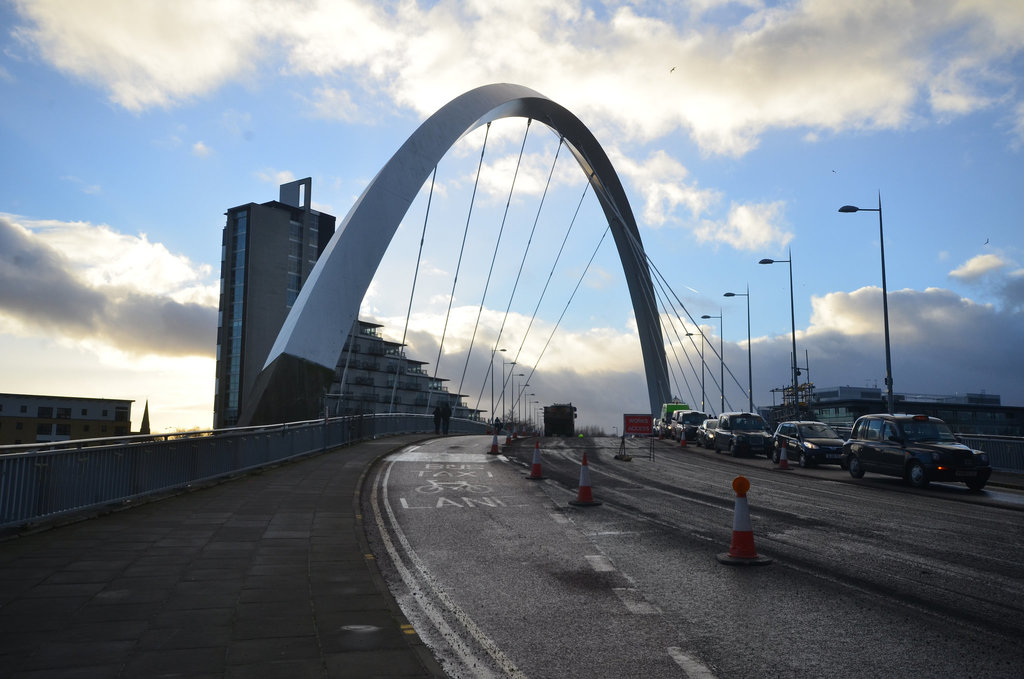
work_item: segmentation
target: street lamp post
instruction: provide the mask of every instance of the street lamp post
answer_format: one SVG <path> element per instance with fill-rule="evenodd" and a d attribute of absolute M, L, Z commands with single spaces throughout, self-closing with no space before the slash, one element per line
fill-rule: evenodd
<path fill-rule="evenodd" d="M 700 332 L 701 340 L 701 347 L 700 351 L 701 367 L 701 411 L 706 413 L 705 395 L 704 348 L 704 333 Z M 685 336 L 692 336 L 696 334 L 688 332 Z"/>
<path fill-rule="evenodd" d="M 792 256 L 790 247 L 789 252 L 789 259 L 785 260 L 776 260 L 768 258 L 759 260 L 759 264 L 789 263 L 789 269 L 790 290 L 791 304 L 791 313 L 792 361 L 792 387 L 794 404 L 799 411 L 798 382 L 798 370 L 796 360 L 795 325 L 795 312 L 792 271 Z"/>
<path fill-rule="evenodd" d="M 510 373 L 510 392 L 511 396 L 510 411 L 513 422 L 512 432 L 514 438 L 516 435 L 515 423 L 516 407 L 518 400 L 514 387 L 514 377 L 517 376 L 524 377 L 525 373 L 514 373 Z"/>
<path fill-rule="evenodd" d="M 883 305 L 884 335 L 886 372 L 885 380 L 887 391 L 888 414 L 894 414 L 894 398 L 891 362 L 889 323 L 887 300 L 886 271 L 885 265 L 883 224 L 880 192 L 878 193 L 878 208 L 862 208 L 850 205 L 842 206 L 838 211 L 842 213 L 849 213 L 861 211 L 872 212 L 877 212 L 879 219 L 879 227 Z"/>
<path fill-rule="evenodd" d="M 494 354 L 492 354 L 492 359 L 490 369 L 491 397 L 491 421 L 493 425 L 495 415 L 494 408 L 495 402 L 494 397 L 493 380 Z M 506 352 L 506 349 L 502 348 L 500 349 L 496 349 L 495 353 L 500 352 Z M 504 372 L 503 374 L 503 380 L 504 378 Z"/>
<path fill-rule="evenodd" d="M 723 315 L 720 310 L 720 315 L 702 315 L 701 319 L 718 319 L 720 322 L 720 381 L 721 396 L 720 413 L 725 412 L 724 393 L 724 324 Z"/>
<path fill-rule="evenodd" d="M 746 298 L 747 312 L 748 348 L 748 397 L 749 412 L 754 413 L 754 407 L 752 393 L 752 369 L 751 346 L 750 319 L 750 308 L 749 285 L 746 286 L 747 293 L 738 293 L 728 292 L 724 293 L 724 297 L 729 297 L 742 296 Z"/>
<path fill-rule="evenodd" d="M 503 361 L 503 368 L 502 373 L 503 379 L 503 383 L 501 395 L 501 403 L 502 417 L 506 416 L 505 408 L 506 402 L 505 396 L 506 388 L 505 388 L 508 383 L 508 379 L 505 374 L 505 367 L 511 364 L 513 372 L 517 361 Z"/>

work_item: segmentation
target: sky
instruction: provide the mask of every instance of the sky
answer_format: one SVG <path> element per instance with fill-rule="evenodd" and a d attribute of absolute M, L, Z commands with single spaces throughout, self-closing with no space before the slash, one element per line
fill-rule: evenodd
<path fill-rule="evenodd" d="M 725 410 L 746 408 L 748 343 L 755 405 L 771 405 L 789 382 L 793 327 L 799 363 L 817 386 L 884 386 L 879 212 L 838 213 L 843 204 L 877 209 L 881 200 L 894 386 L 897 393 L 949 395 L 985 392 L 1024 406 L 1024 219 L 1016 205 L 1024 182 L 1024 3 L 995 0 L 576 2 L 569 0 L 390 2 L 249 0 L 0 0 L 0 392 L 133 399 L 133 429 L 148 401 L 153 432 L 211 427 L 222 229 L 227 208 L 277 199 L 280 183 L 311 176 L 313 207 L 343 219 L 376 172 L 427 117 L 464 91 L 502 81 L 532 88 L 573 112 L 595 134 L 624 184 L 660 289 L 674 302 L 663 313 L 673 394 L 697 408 L 702 401 L 700 351 L 706 360 L 705 410 L 721 411 L 719 346 L 724 347 Z M 623 272 L 595 197 L 556 134 L 542 124 L 509 118 L 468 134 L 449 151 L 408 212 L 362 303 L 361 319 L 384 323 L 383 332 L 483 411 L 491 410 L 490 370 L 528 381 L 524 408 L 572 400 L 584 425 L 621 426 L 621 414 L 649 411 L 643 364 Z"/>

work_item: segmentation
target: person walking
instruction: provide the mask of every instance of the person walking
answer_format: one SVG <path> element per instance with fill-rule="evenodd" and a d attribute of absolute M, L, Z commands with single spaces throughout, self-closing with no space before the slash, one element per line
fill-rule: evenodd
<path fill-rule="evenodd" d="M 446 436 L 448 435 L 450 419 L 452 414 L 452 409 L 447 400 L 441 404 L 440 410 L 441 426 L 441 433 Z"/>
<path fill-rule="evenodd" d="M 442 411 L 441 406 L 435 406 L 433 413 L 434 429 L 435 427 L 435 434 L 441 434 L 442 415 Z"/>

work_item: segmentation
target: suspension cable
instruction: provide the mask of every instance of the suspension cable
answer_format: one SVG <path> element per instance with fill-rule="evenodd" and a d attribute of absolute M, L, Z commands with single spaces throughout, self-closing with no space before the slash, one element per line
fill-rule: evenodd
<path fill-rule="evenodd" d="M 430 189 L 428 195 L 420 244 L 414 272 L 406 318 L 401 343 L 399 349 L 400 355 L 396 365 L 395 378 L 391 394 L 391 398 L 388 410 L 389 414 L 393 412 L 396 392 L 405 356 L 404 348 L 407 336 L 420 264 L 424 245 L 425 237 L 430 211 L 437 170 L 436 164 L 431 177 Z"/>
<path fill-rule="evenodd" d="M 495 244 L 489 270 L 481 298 L 475 323 L 466 356 L 457 394 L 461 394 L 480 321 L 502 237 L 503 231 L 505 227 L 514 190 L 525 148 L 532 120 L 527 118 L 527 123 L 518 157 L 516 166 L 508 193 L 508 197 Z"/>
<path fill-rule="evenodd" d="M 484 159 L 491 123 L 487 122 L 485 130 L 485 135 L 482 147 L 468 213 L 455 273 L 453 279 L 452 291 L 449 298 L 445 321 L 434 371 L 432 382 L 436 384 L 436 380 L 444 344 L 459 273 L 463 256 L 472 213 Z M 428 392 L 428 398 L 426 412 L 430 413 L 430 405 L 433 392 L 433 387 Z"/>
<path fill-rule="evenodd" d="M 561 313 L 538 356 L 537 360 L 531 369 L 529 374 L 524 381 L 524 384 L 529 382 L 536 370 L 553 337 L 565 315 L 573 299 L 599 250 L 611 228 L 610 223 L 606 227 L 586 266 L 580 276 Z M 519 396 L 514 394 L 513 405 L 512 403 L 513 410 L 518 402 Z"/>
<path fill-rule="evenodd" d="M 536 318 L 540 306 L 545 296 L 569 237 L 577 220 L 582 204 L 591 186 L 588 178 L 571 221 L 567 229 L 534 309 L 523 340 L 517 352 L 515 361 L 517 360 L 525 342 L 525 338 L 529 333 Z M 491 352 L 492 361 L 498 350 L 498 343 L 500 336 L 500 331 Z M 481 387 L 477 402 L 478 407 L 487 383 L 486 377 Z M 502 389 L 504 390 L 506 381 L 503 373 L 503 380 Z M 560 142 L 564 142 L 564 137 Z"/>

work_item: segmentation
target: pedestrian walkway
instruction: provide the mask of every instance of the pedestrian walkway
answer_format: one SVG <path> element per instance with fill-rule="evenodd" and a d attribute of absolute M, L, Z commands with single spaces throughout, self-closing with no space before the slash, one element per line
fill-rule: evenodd
<path fill-rule="evenodd" d="M 371 461 L 422 437 L 396 436 L 347 446 L 328 453 L 138 507 L 0 542 L 0 678 L 165 677 L 443 677 L 443 672 L 402 615 L 380 577 L 366 543 L 358 501 L 359 483 Z"/>

